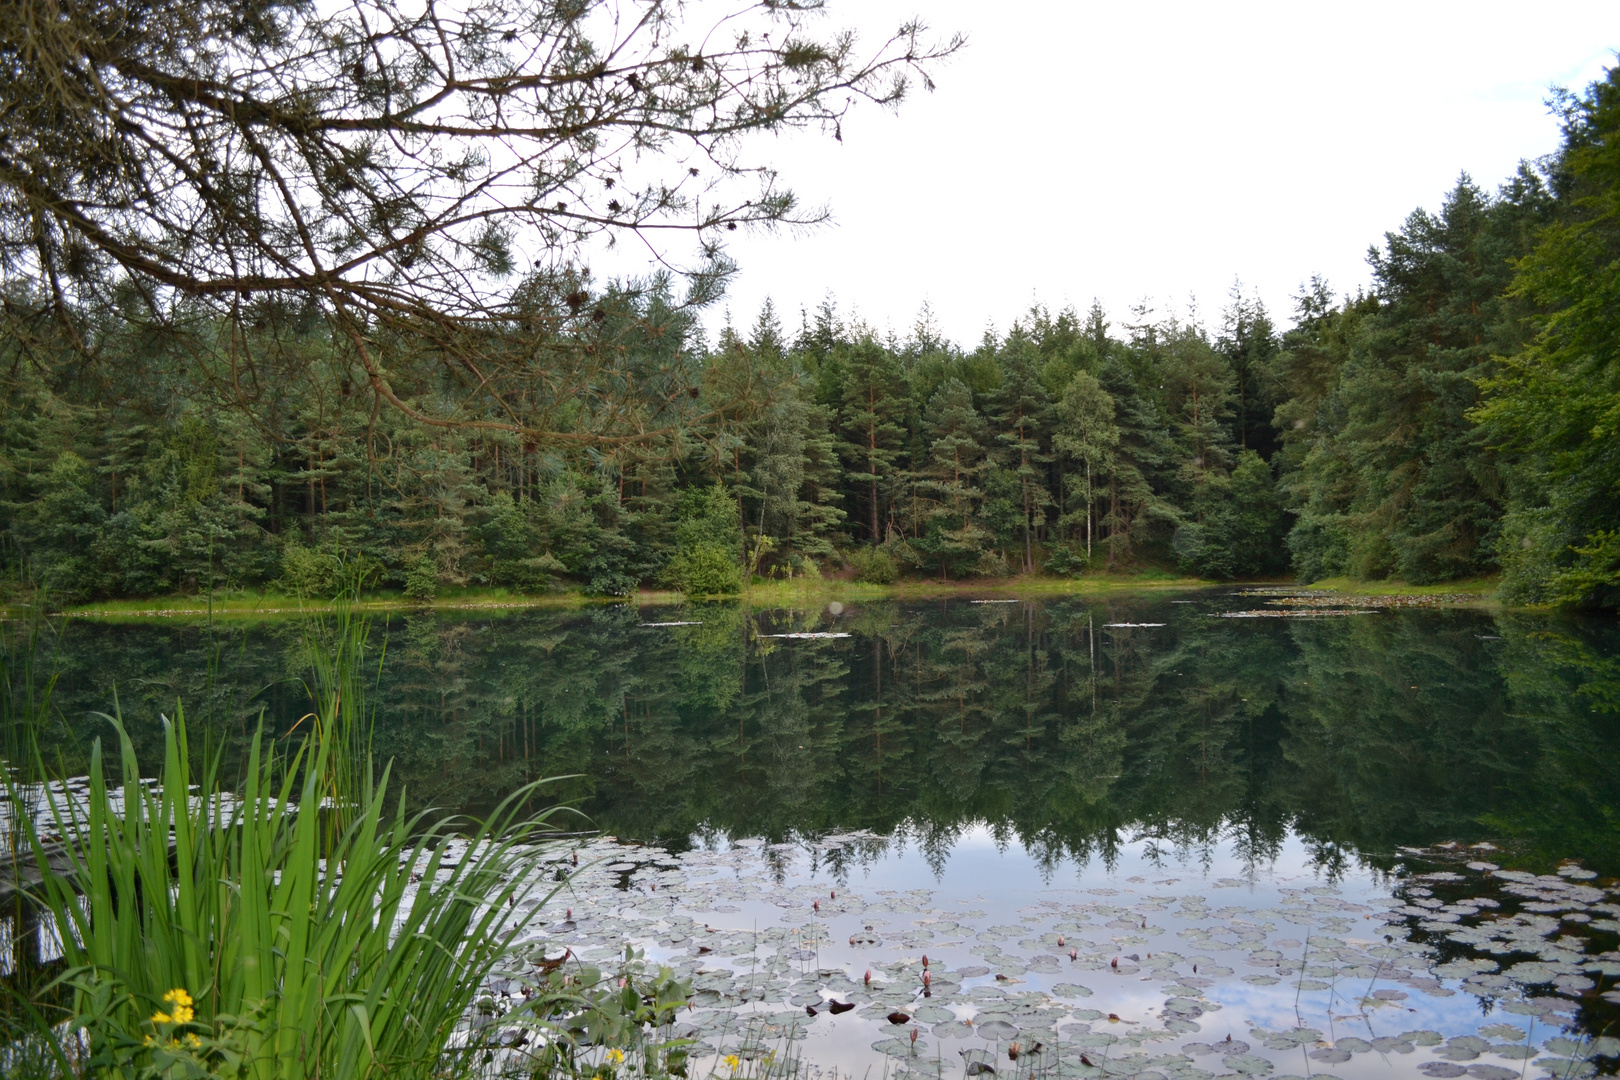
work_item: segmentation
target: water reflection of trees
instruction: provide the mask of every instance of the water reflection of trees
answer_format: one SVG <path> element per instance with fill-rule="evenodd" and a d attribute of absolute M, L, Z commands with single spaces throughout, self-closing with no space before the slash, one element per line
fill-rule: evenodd
<path fill-rule="evenodd" d="M 1620 705 L 1620 651 L 1614 627 L 1543 616 L 1420 611 L 1320 620 L 1210 619 L 1207 606 L 1125 599 L 1101 602 L 868 604 L 836 620 L 849 639 L 791 640 L 759 635 L 832 626 L 820 612 L 752 612 L 733 605 L 695 605 L 678 616 L 701 625 L 654 628 L 633 608 L 475 617 L 408 615 L 376 624 L 388 647 L 377 696 L 376 746 L 422 804 L 478 808 L 532 776 L 577 775 L 561 787 L 603 826 L 624 835 L 677 841 L 705 830 L 779 838 L 832 829 L 899 830 L 938 866 L 966 827 L 985 821 L 1052 868 L 1068 860 L 1112 862 L 1124 843 L 1144 838 L 1176 861 L 1198 861 L 1226 842 L 1251 866 L 1269 863 L 1292 827 L 1305 835 L 1327 870 L 1353 853 L 1390 853 L 1397 845 L 1511 835 L 1550 857 L 1573 853 L 1620 868 L 1615 737 Z M 159 713 L 181 698 L 228 755 L 263 711 L 283 731 L 309 707 L 297 678 L 305 636 L 292 624 L 247 630 L 72 624 L 56 643 L 63 754 L 79 753 L 113 687 L 152 759 Z M 1107 622 L 1167 622 L 1160 628 L 1106 627 Z"/>

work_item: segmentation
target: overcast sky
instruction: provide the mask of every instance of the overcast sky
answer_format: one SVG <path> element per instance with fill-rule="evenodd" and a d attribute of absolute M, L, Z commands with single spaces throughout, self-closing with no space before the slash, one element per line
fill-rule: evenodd
<path fill-rule="evenodd" d="M 745 326 L 769 294 L 790 328 L 827 293 L 877 327 L 906 332 L 927 299 L 947 336 L 971 347 L 990 324 L 1001 332 L 1033 302 L 1085 309 L 1096 296 L 1117 320 L 1139 298 L 1180 313 L 1195 295 L 1206 323 L 1215 326 L 1235 277 L 1285 322 L 1301 281 L 1319 272 L 1340 292 L 1367 284 L 1366 250 L 1419 206 L 1436 209 L 1463 170 L 1491 191 L 1524 159 L 1553 151 L 1559 132 L 1544 103 L 1551 85 L 1583 86 L 1598 77 L 1620 47 L 1620 5 L 1611 0 L 1537 5 L 1486 2 L 1084 3 L 1067 0 L 831 0 L 830 21 L 855 26 L 872 47 L 907 16 L 919 14 L 941 34 L 964 32 L 969 46 L 938 73 L 935 93 L 920 92 L 895 115 L 868 108 L 845 123 L 843 144 L 818 136 L 769 137 L 755 148 L 807 202 L 829 204 L 834 221 L 811 235 L 745 235 L 731 246 L 743 269 L 725 306 Z"/>

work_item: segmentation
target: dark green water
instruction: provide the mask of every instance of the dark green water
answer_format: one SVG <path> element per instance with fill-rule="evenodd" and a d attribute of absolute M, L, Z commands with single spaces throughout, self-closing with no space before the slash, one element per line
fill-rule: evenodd
<path fill-rule="evenodd" d="M 1572 857 L 1608 876 L 1620 870 L 1620 633 L 1612 621 L 1460 610 L 1395 610 L 1348 617 L 1225 619 L 1214 612 L 1261 607 L 1263 598 L 1207 593 L 995 603 L 965 601 L 851 604 L 838 611 L 750 610 L 731 605 L 376 618 L 375 746 L 420 803 L 478 809 L 527 778 L 579 774 L 560 788 L 611 833 L 681 846 L 703 836 L 782 838 L 858 828 L 887 834 L 902 823 L 937 861 L 970 825 L 1023 844 L 1038 862 L 1110 860 L 1129 836 L 1187 851 L 1222 837 L 1261 861 L 1296 832 L 1322 862 L 1392 859 L 1400 846 L 1493 840 L 1530 868 Z M 282 732 L 306 712 L 302 629 L 292 621 L 253 625 L 158 621 L 130 624 L 72 622 L 46 633 L 37 659 L 59 675 L 48 742 L 73 769 L 117 696 L 145 761 L 158 758 L 158 716 L 183 699 L 188 717 L 234 754 L 261 712 Z M 850 635 L 809 640 L 763 636 L 800 630 Z"/>

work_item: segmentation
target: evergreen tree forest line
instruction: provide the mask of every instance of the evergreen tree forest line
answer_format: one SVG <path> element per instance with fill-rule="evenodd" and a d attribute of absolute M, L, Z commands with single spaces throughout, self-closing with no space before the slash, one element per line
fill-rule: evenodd
<path fill-rule="evenodd" d="M 613 381 L 615 394 L 537 394 L 525 423 L 554 434 L 540 440 L 472 423 L 424 424 L 444 395 L 444 366 L 414 361 L 410 340 L 384 342 L 394 389 L 417 416 L 379 402 L 318 309 L 260 308 L 218 331 L 219 349 L 250 348 L 257 360 L 247 389 L 150 325 L 105 325 L 94 363 L 40 335 L 4 340 L 3 558 L 9 580 L 57 601 L 268 587 L 315 597 L 351 585 L 397 588 L 419 599 L 451 585 L 543 590 L 571 584 L 607 596 L 661 584 L 700 594 L 734 593 L 747 579 L 851 572 L 860 580 L 1066 575 L 1162 566 L 1207 578 L 1388 579 L 1424 584 L 1499 573 L 1510 599 L 1612 606 L 1620 602 L 1620 68 L 1582 93 L 1558 96 L 1564 146 L 1489 193 L 1464 175 L 1437 212 L 1417 210 L 1370 252 L 1372 289 L 1339 297 L 1319 278 L 1302 287 L 1287 326 L 1237 287 L 1213 324 L 1137 306 L 1123 326 L 1111 326 L 1102 308 L 1032 311 L 970 350 L 942 339 L 926 310 L 907 336 L 880 333 L 827 302 L 786 322 L 771 305 L 709 342 L 695 312 L 664 281 L 570 292 L 569 307 L 594 306 L 588 328 L 565 343 L 594 387 Z M 590 438 L 594 400 L 634 413 L 618 420 L 658 436 Z M 505 419 L 531 399 L 491 395 L 489 415 Z"/>

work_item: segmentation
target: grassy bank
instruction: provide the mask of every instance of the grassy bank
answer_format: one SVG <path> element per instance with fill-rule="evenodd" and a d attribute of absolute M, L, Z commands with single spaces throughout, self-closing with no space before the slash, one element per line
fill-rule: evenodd
<path fill-rule="evenodd" d="M 833 602 L 923 599 L 968 596 L 1062 597 L 1215 586 L 1216 582 L 1151 569 L 1121 574 L 1099 574 L 1076 578 L 1036 575 L 956 581 L 904 580 L 891 584 L 871 584 L 831 578 L 803 578 L 755 583 L 733 598 L 755 607 L 798 607 Z M 62 609 L 62 615 L 106 620 L 209 617 L 235 619 L 292 616 L 331 611 L 332 604 L 271 592 L 242 593 L 101 601 Z M 592 597 L 575 588 L 540 595 L 495 588 L 446 589 L 432 601 L 411 600 L 394 590 L 370 593 L 352 605 L 362 611 L 575 609 L 590 605 L 626 603 L 648 606 L 680 603 L 687 598 L 675 591 L 642 591 L 629 598 Z M 1360 582 L 1347 578 L 1331 578 L 1309 584 L 1311 589 L 1329 589 L 1349 595 L 1463 595 L 1492 603 L 1498 579 L 1481 578 L 1434 585 L 1416 585 L 1395 581 Z M 1270 584 L 1289 586 L 1293 582 L 1279 581 Z"/>
<path fill-rule="evenodd" d="M 1090 576 L 1078 579 L 1032 575 L 1001 579 L 954 581 L 909 580 L 886 585 L 811 578 L 759 582 L 730 598 L 755 606 L 792 606 L 836 600 L 859 601 L 989 595 L 1054 596 L 1205 586 L 1213 583 L 1152 570 L 1128 574 Z M 332 603 L 267 592 L 99 601 L 65 608 L 59 613 L 75 617 L 106 619 L 141 619 L 159 617 L 257 618 L 332 611 Z M 629 598 L 588 596 L 576 588 L 536 595 L 489 587 L 445 590 L 432 601 L 411 600 L 393 591 L 373 592 L 350 604 L 353 610 L 372 611 L 545 609 L 573 609 L 596 604 L 633 603 L 645 606 L 680 603 L 687 598 L 677 591 L 642 591 Z"/>

